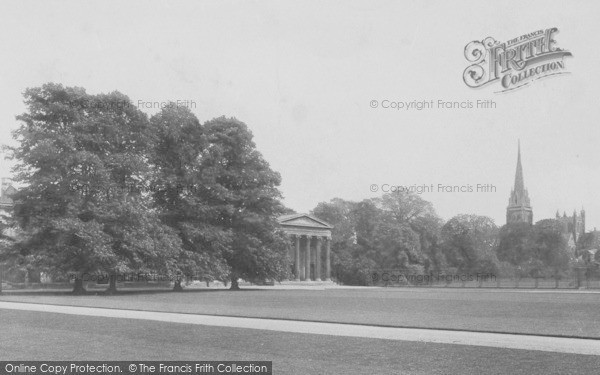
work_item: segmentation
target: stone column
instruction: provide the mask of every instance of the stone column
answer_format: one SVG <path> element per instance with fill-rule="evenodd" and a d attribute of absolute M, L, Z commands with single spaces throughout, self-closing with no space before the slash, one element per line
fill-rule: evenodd
<path fill-rule="evenodd" d="M 325 238 L 326 249 L 325 253 L 326 261 L 326 281 L 330 281 L 331 280 L 331 276 L 330 253 L 330 247 L 331 239 L 329 238 Z"/>
<path fill-rule="evenodd" d="M 317 237 L 316 240 L 316 248 L 315 273 L 315 281 L 321 281 L 321 237 Z"/>
<path fill-rule="evenodd" d="M 306 256 L 305 261 L 305 279 L 306 281 L 310 281 L 310 263 L 311 265 L 310 247 L 311 237 L 307 235 L 306 237 L 306 241 L 305 256 Z"/>
<path fill-rule="evenodd" d="M 304 253 L 304 249 L 305 248 L 301 247 L 300 252 L 300 280 L 303 281 L 305 280 L 305 268 Z"/>
<path fill-rule="evenodd" d="M 300 281 L 300 237 L 299 235 L 295 235 L 295 281 Z"/>

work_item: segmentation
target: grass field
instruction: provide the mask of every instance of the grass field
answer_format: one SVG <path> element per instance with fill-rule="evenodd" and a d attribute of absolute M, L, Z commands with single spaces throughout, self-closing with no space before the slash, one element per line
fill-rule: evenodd
<path fill-rule="evenodd" d="M 595 374 L 600 364 L 600 357 L 456 345 L 448 345 L 315 335 L 202 326 L 122 319 L 87 317 L 24 311 L 0 310 L 0 352 L 3 360 L 75 360 L 266 360 L 273 361 L 274 374 L 528 374 Z"/>
<path fill-rule="evenodd" d="M 592 356 L 521 350 L 305 334 L 124 319 L 93 317 L 0 309 L 0 360 L 266 360 L 273 361 L 274 374 L 566 374 L 583 374 L 596 373 L 600 367 L 600 356 Z M 471 330 L 572 336 L 600 338 L 600 294 L 580 292 L 537 292 L 461 289 L 367 289 L 296 290 L 189 290 L 181 293 L 152 291 L 142 292 L 122 292 L 115 295 L 97 295 L 73 296 L 67 293 L 2 293 L 0 300 L 37 303 L 187 313 L 277 318 L 412 327 Z"/>
<path fill-rule="evenodd" d="M 454 289 L 333 289 L 329 290 L 244 290 L 235 292 L 224 290 L 192 290 L 180 293 L 169 292 L 137 293 L 124 292 L 120 294 L 108 296 L 101 295 L 73 296 L 64 293 L 50 294 L 46 293 L 17 295 L 6 293 L 0 295 L 0 300 L 84 306 L 105 307 L 158 311 L 291 319 L 413 327 L 572 336 L 579 337 L 600 338 L 600 293 L 562 292 L 530 292 L 501 290 Z"/>

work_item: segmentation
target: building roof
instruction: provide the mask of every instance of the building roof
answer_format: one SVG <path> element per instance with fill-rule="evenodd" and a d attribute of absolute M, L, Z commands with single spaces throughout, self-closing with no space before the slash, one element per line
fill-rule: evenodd
<path fill-rule="evenodd" d="M 283 215 L 278 218 L 278 222 L 283 226 L 290 226 L 303 227 L 325 229 L 333 229 L 333 226 L 322 220 L 314 216 L 307 214 L 299 213 L 301 214 L 293 214 Z"/>

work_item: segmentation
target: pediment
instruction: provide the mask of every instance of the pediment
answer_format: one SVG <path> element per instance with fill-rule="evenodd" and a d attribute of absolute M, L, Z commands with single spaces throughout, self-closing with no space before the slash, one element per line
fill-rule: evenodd
<path fill-rule="evenodd" d="M 311 228 L 318 229 L 332 229 L 332 226 L 325 222 L 313 216 L 306 214 L 295 214 L 293 215 L 284 215 L 278 219 L 279 223 L 283 226 L 291 226 Z"/>

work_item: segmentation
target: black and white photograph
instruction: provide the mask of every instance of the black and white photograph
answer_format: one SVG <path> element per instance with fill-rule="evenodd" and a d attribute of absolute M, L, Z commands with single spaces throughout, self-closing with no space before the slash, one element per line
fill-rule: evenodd
<path fill-rule="evenodd" d="M 600 370 L 600 63 L 600 3 L 595 1 L 389 0 L 130 0 L 8 0 L 0 2 L 0 374 L 56 375 L 361 374 L 598 374 Z"/>

